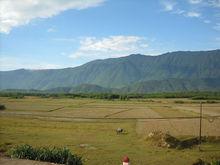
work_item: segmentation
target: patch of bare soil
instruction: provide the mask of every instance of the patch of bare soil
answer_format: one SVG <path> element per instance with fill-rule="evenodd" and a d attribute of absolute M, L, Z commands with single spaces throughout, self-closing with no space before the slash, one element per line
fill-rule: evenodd
<path fill-rule="evenodd" d="M 180 140 L 173 136 L 167 133 L 164 133 L 160 131 L 157 131 L 149 133 L 147 139 L 149 139 L 153 141 L 158 147 L 171 148 L 176 148 L 181 149 L 194 147 L 192 146 L 197 145 L 199 144 L 199 142 L 198 138 L 191 138 L 183 140 Z"/>

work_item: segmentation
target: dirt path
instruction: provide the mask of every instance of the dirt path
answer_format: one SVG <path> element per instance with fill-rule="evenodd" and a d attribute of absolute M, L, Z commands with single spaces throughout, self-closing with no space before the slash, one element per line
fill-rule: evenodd
<path fill-rule="evenodd" d="M 44 162 L 36 161 L 29 160 L 19 159 L 13 159 L 6 157 L 0 157 L 0 164 L 3 165 L 54 165 L 55 163 Z"/>

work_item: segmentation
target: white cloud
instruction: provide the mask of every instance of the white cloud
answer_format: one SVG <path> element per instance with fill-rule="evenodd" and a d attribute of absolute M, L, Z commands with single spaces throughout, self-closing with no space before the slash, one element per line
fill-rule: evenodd
<path fill-rule="evenodd" d="M 185 10 L 178 9 L 174 11 L 171 13 L 181 15 L 185 13 Z"/>
<path fill-rule="evenodd" d="M 0 3 L 0 32 L 4 33 L 8 33 L 10 32 L 12 28 L 27 24 L 32 20 L 36 18 L 46 18 L 51 17 L 58 14 L 63 11 L 70 9 L 75 9 L 79 10 L 97 6 L 102 4 L 105 0 L 1 0 Z"/>
<path fill-rule="evenodd" d="M 198 4 L 202 2 L 202 0 L 189 0 L 189 3 L 194 4 Z"/>
<path fill-rule="evenodd" d="M 197 4 L 200 5 L 201 4 L 203 6 L 218 7 L 220 7 L 220 0 L 189 0 L 187 1 L 191 4 L 195 4 L 193 5 Z"/>
<path fill-rule="evenodd" d="M 202 14 L 194 11 L 190 11 L 192 12 L 188 12 L 184 15 L 187 17 L 200 17 L 201 15 Z"/>
<path fill-rule="evenodd" d="M 8 57 L 4 56 L 1 55 L 0 62 L 0 69 L 1 71 L 12 70 L 24 68 L 27 69 L 50 69 L 61 68 L 61 66 L 60 65 L 48 63 L 39 61 L 35 61 L 23 58 Z"/>
<path fill-rule="evenodd" d="M 160 1 L 164 8 L 164 11 L 166 11 L 172 14 L 176 14 L 177 15 L 186 17 L 191 18 L 196 18 L 206 24 L 211 24 L 211 22 L 215 23 L 215 20 L 212 21 L 208 18 L 210 18 L 210 15 L 217 20 L 218 19 L 220 18 L 219 16 L 219 12 L 217 10 L 213 10 L 213 8 L 219 8 L 220 6 L 220 0 L 185 0 L 189 3 L 183 8 L 184 7 L 179 4 L 181 4 L 179 1 L 175 0 L 163 0 L 165 1 L 160 0 Z M 209 12 L 202 12 L 205 10 L 212 10 L 216 12 L 210 12 L 210 14 L 206 14 Z M 216 26 L 212 27 L 214 28 L 212 29 L 219 30 L 219 27 L 217 23 Z M 178 2 L 180 3 L 177 3 Z"/>
<path fill-rule="evenodd" d="M 99 59 L 117 57 L 126 56 L 130 54 L 141 53 L 145 53 L 148 46 L 148 44 L 145 38 L 137 36 L 109 36 L 111 37 L 99 38 L 93 37 L 89 37 L 81 38 L 80 42 L 80 46 L 78 50 L 77 50 L 72 54 L 70 56 L 71 58 L 78 59 L 87 59 L 87 61 L 95 59 Z"/>
<path fill-rule="evenodd" d="M 216 23 L 216 25 L 212 28 L 218 31 L 220 31 L 220 23 Z"/>
<path fill-rule="evenodd" d="M 177 4 L 173 1 L 169 0 L 170 1 L 166 0 L 165 1 L 161 1 L 161 3 L 163 6 L 165 11 L 171 11 L 175 8 L 173 7 Z"/>

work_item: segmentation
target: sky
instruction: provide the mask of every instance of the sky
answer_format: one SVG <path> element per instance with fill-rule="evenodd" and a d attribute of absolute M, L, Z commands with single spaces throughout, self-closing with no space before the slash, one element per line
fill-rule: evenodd
<path fill-rule="evenodd" d="M 95 59 L 115 58 L 134 54 L 157 55 L 168 52 L 177 51 L 190 51 L 220 49 L 220 0 L 15 0 L 0 0 L 0 71 L 11 70 L 23 68 L 28 69 L 44 69 L 72 67 L 78 66 Z"/>

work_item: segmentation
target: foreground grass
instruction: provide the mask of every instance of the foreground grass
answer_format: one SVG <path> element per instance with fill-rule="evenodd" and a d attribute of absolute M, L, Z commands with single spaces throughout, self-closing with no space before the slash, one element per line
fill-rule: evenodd
<path fill-rule="evenodd" d="M 135 122 L 131 121 L 118 123 L 119 122 L 72 122 L 48 121 L 36 119 L 11 117 L 5 117 L 1 116 L 0 119 L 1 130 L 0 128 L 1 141 L 1 145 L 6 144 L 10 144 L 11 146 L 26 143 L 36 147 L 45 146 L 54 146 L 61 147 L 65 146 L 71 149 L 75 153 L 81 156 L 83 156 L 84 164 L 92 165 L 99 164 L 112 165 L 121 163 L 121 158 L 125 155 L 129 156 L 133 164 L 152 164 L 156 165 L 163 164 L 167 165 L 171 162 L 174 164 L 191 164 L 198 158 L 202 158 L 206 160 L 210 160 L 214 158 L 220 158 L 220 144 L 203 144 L 202 146 L 203 152 L 199 152 L 197 148 L 183 150 L 167 149 L 159 148 L 154 146 L 143 138 L 136 135 L 135 128 Z M 123 127 L 127 132 L 127 134 L 117 136 L 114 130 L 118 127 Z"/>

